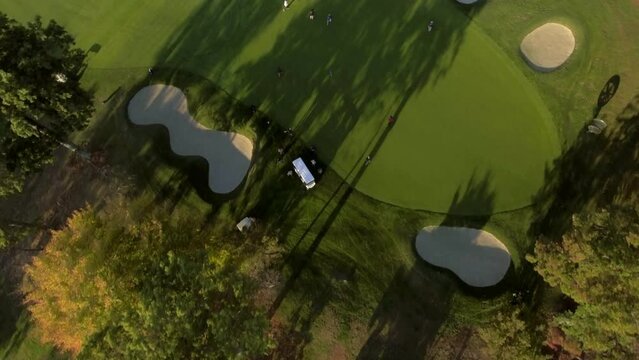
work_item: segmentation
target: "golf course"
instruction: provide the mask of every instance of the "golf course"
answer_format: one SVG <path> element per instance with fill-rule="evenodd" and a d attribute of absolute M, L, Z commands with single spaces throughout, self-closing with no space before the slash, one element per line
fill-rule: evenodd
<path fill-rule="evenodd" d="M 27 175 L 20 191 L 0 193 L 0 235 L 22 240 L 0 251 L 0 305 L 7 304 L 0 312 L 0 359 L 99 358 L 110 346 L 150 354 L 164 345 L 128 346 L 128 341 L 169 334 L 200 333 L 202 344 L 214 338 L 197 326 L 237 323 L 237 332 L 252 315 L 254 330 L 266 325 L 268 340 L 250 349 L 265 359 L 539 359 L 562 352 L 576 356 L 606 348 L 573 343 L 564 316 L 592 299 L 580 292 L 569 293 L 567 283 L 591 280 L 587 260 L 602 247 L 582 247 L 568 241 L 606 226 L 623 217 L 606 206 L 637 201 L 636 170 L 639 109 L 639 1 L 633 0 L 598 1 L 340 0 L 182 0 L 0 0 L 0 12 L 24 25 L 37 18 L 62 25 L 85 57 L 74 84 L 91 96 L 91 119 L 54 137 L 51 159 Z M 37 274 L 56 274 L 54 266 L 72 266 L 67 277 L 84 287 L 61 292 L 73 299 L 68 306 L 92 306 L 66 319 L 65 312 L 35 310 L 39 284 L 52 284 L 53 293 L 70 285 Z M 207 296 L 241 303 L 236 320 L 200 320 L 204 313 L 231 305 L 208 302 Z M 208 277 L 245 274 L 251 279 L 228 290 Z M 232 338 L 241 336 L 217 329 L 238 359 L 250 358 Z M 152 323 L 163 316 L 175 319 L 198 318 L 184 327 Z M 71 86 L 76 79 L 56 71 L 50 86 Z M 190 355 L 208 352 L 179 337 L 171 351 L 186 344 Z M 301 159 L 314 185 L 309 187 L 292 160 Z M 39 50 L 54 59 L 63 51 L 50 43 Z M 623 233 L 613 243 L 634 246 L 635 237 Z M 37 116 L 27 129 L 6 126 L 20 136 L 37 128 Z M 247 311 L 249 304 L 265 314 L 266 321 Z M 138 322 L 145 335 L 120 335 L 135 331 Z M 254 228 L 236 226 L 247 217 Z M 146 279 L 158 265 L 156 282 Z M 0 59 L 10 57 L 0 42 Z M 204 270 L 190 283 L 192 269 Z M 215 287 L 208 293 L 189 286 Z M 42 317 L 53 325 L 49 336 Z M 13 91 L 7 74 L 3 86 Z M 584 268 L 585 276 L 569 273 Z"/>
<path fill-rule="evenodd" d="M 365 3 L 329 1 L 320 3 L 300 1 L 283 13 L 278 2 L 263 2 L 250 6 L 241 2 L 191 1 L 176 8 L 163 1 L 122 4 L 112 1 L 95 3 L 83 1 L 53 2 L 26 1 L 11 7 L 9 14 L 25 20 L 36 14 L 55 19 L 77 35 L 78 46 L 97 49 L 90 57 L 89 68 L 146 68 L 156 66 L 178 67 L 208 78 L 245 103 L 255 104 L 284 127 L 291 127 L 307 143 L 317 147 L 320 157 L 344 178 L 353 181 L 349 176 L 367 155 L 374 157 L 369 169 L 354 185 L 358 190 L 376 199 L 403 207 L 458 214 L 486 214 L 526 207 L 542 184 L 544 171 L 559 153 L 559 138 L 551 114 L 535 86 L 494 41 L 472 22 L 472 17 L 481 10 L 482 4 L 461 6 L 453 1 L 377 1 Z M 490 203 L 451 204 L 455 196 L 464 196 L 479 185 L 494 194 Z M 387 130 L 386 120 L 392 114 L 398 119 L 391 132 Z M 305 15 L 315 7 L 319 17 L 311 21 Z M 429 18 L 435 20 L 434 31 L 426 30 Z M 335 20 L 327 25 L 324 18 L 330 12 Z M 275 73 L 279 66 L 285 72 L 281 79 Z"/>

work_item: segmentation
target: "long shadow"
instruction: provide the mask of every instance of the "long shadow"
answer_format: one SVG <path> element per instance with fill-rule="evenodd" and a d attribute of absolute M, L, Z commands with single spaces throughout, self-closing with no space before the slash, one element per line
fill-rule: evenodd
<path fill-rule="evenodd" d="M 432 347 L 439 329 L 448 316 L 450 309 L 450 298 L 454 290 L 453 283 L 443 277 L 432 276 L 434 274 L 418 264 L 414 264 L 411 269 L 401 268 L 396 272 L 392 281 L 386 290 L 369 323 L 370 335 L 358 354 L 357 359 L 367 360 L 372 359 L 423 359 Z"/>
<path fill-rule="evenodd" d="M 617 91 L 620 85 L 621 78 L 617 73 L 608 80 L 602 89 L 598 97 L 596 105 L 593 110 L 593 118 L 596 118 L 599 114 L 602 108 L 613 98 Z"/>
<path fill-rule="evenodd" d="M 433 86 L 440 77 L 445 75 L 463 41 L 465 30 L 472 17 L 481 10 L 481 3 L 472 7 L 463 7 L 444 1 L 407 2 L 378 1 L 374 4 L 331 0 L 320 4 L 295 2 L 289 11 L 283 12 L 280 4 L 264 2 L 248 6 L 241 1 L 228 3 L 217 1 L 206 2 L 185 21 L 157 57 L 157 63 L 181 67 L 208 77 L 248 104 L 257 104 L 259 108 L 285 127 L 292 127 L 307 143 L 316 145 L 321 159 L 330 165 L 342 144 L 350 137 L 348 161 L 340 163 L 344 174 L 357 163 L 357 155 L 363 151 L 367 143 L 354 139 L 360 136 L 356 126 L 365 126 L 364 137 L 370 136 L 376 127 L 372 122 L 381 121 L 390 114 L 386 109 L 393 109 L 396 116 L 413 94 L 427 85 Z M 429 33 L 426 26 L 431 18 L 436 20 L 436 30 Z M 327 26 L 323 20 L 328 12 L 333 14 L 334 22 Z M 317 20 L 309 20 L 307 14 L 313 7 L 317 12 Z M 280 78 L 277 73 L 278 68 L 284 69 Z"/>
<path fill-rule="evenodd" d="M 368 156 L 372 159 L 383 144 L 392 129 L 392 124 L 377 131 L 382 133 L 369 143 L 370 149 L 362 154 L 358 163 L 351 171 L 347 177 L 350 178 L 350 174 L 355 173 L 351 182 L 342 181 L 338 187 L 304 233 L 302 237 L 295 246 L 295 249 L 310 231 L 311 227 L 316 223 L 322 214 L 334 198 L 341 192 L 339 197 L 333 208 L 326 218 L 317 232 L 311 244 L 297 264 L 293 264 L 293 272 L 286 282 L 283 288 L 269 310 L 269 314 L 273 316 L 304 270 L 308 265 L 313 255 L 321 243 L 327 233 L 354 191 L 357 184 L 367 169 L 368 162 L 361 163 L 361 160 Z"/>
<path fill-rule="evenodd" d="M 494 207 L 496 194 L 491 184 L 491 172 L 480 175 L 474 174 L 465 185 L 459 186 L 452 200 L 446 215 L 444 219 L 440 222 L 439 226 L 454 227 L 462 227 L 478 229 L 483 229 L 490 220 Z M 441 268 L 428 264 L 429 267 L 435 271 L 454 277 L 459 288 L 465 293 L 481 299 L 486 299 L 494 297 L 513 287 L 517 287 L 517 278 L 520 274 L 515 272 L 512 261 L 508 270 L 503 279 L 493 286 L 487 287 L 474 287 L 465 283 L 449 270 Z M 481 209 L 480 213 L 485 215 L 462 215 L 477 209 Z M 416 252 L 415 257 L 420 258 Z"/>
<path fill-rule="evenodd" d="M 279 359 L 304 359 L 304 348 L 313 340 L 311 331 L 314 324 L 337 294 L 343 294 L 348 291 L 355 279 L 355 268 L 347 259 L 342 259 L 337 256 L 322 254 L 321 258 L 315 260 L 323 265 L 319 266 L 315 263 L 309 267 L 307 276 L 300 280 L 307 291 L 296 296 L 293 310 L 287 320 L 287 324 L 278 337 L 278 346 L 274 353 L 268 358 Z M 321 269 L 327 268 L 336 269 L 332 272 L 327 272 Z"/>
<path fill-rule="evenodd" d="M 636 96 L 617 119 L 611 123 L 604 133 L 597 135 L 588 133 L 585 129 L 581 132 L 572 146 L 565 151 L 555 162 L 552 169 L 547 171 L 544 186 L 534 199 L 534 220 L 528 232 L 536 238 L 541 236 L 552 239 L 559 239 L 570 228 L 573 216 L 590 206 L 605 206 L 618 201 L 636 201 L 639 191 L 639 96 Z"/>

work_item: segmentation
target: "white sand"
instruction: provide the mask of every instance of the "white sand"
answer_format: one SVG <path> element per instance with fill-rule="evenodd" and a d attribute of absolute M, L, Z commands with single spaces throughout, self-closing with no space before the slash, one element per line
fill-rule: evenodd
<path fill-rule="evenodd" d="M 253 149 L 253 143 L 246 137 L 239 134 L 208 129 L 197 122 L 189 113 L 186 96 L 179 88 L 165 85 L 151 85 L 140 90 L 130 101 L 128 107 L 128 114 L 131 121 L 136 124 L 141 125 L 162 124 L 169 130 L 171 148 L 176 154 L 184 156 L 199 156 L 205 159 L 209 165 L 209 186 L 212 191 L 218 193 L 228 193 L 232 191 L 242 182 L 248 171 L 251 161 Z"/>
<path fill-rule="evenodd" d="M 545 72 L 549 72 L 555 70 L 567 61 L 575 49 L 576 43 L 573 33 L 569 28 L 563 25 L 555 23 L 547 23 L 534 30 L 525 37 L 520 46 L 521 52 L 529 64 L 538 71 Z"/>
<path fill-rule="evenodd" d="M 446 227 L 430 226 L 422 229 L 416 237 L 416 249 L 420 257 L 433 265 L 451 270 L 463 281 L 471 286 L 480 287 L 493 286 L 503 279 L 510 265 L 511 258 L 506 246 L 490 233 L 481 230 L 461 227 Z"/>

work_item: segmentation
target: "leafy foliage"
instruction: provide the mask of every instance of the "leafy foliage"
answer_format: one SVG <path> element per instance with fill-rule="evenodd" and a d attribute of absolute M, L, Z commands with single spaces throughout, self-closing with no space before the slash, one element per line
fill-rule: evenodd
<path fill-rule="evenodd" d="M 248 277 L 237 269 L 235 259 L 224 250 L 206 251 L 191 248 L 193 244 L 204 245 L 203 236 L 186 224 L 173 224 L 161 221 L 157 217 L 135 218 L 120 204 L 100 214 L 90 208 L 75 214 L 64 230 L 55 233 L 47 248 L 28 269 L 34 287 L 27 295 L 31 312 L 45 339 L 77 354 L 82 358 L 99 359 L 126 358 L 151 359 L 201 358 L 245 359 L 264 354 L 271 345 L 267 336 L 268 322 L 264 313 L 256 310 L 252 303 L 253 286 Z"/>
<path fill-rule="evenodd" d="M 0 172 L 3 176 L 0 182 L 0 196 L 18 191 L 25 176 L 40 169 L 43 165 L 51 161 L 53 149 L 72 132 L 84 128 L 93 110 L 91 95 L 80 88 L 79 80 L 84 66 L 85 54 L 79 49 L 73 48 L 74 40 L 62 27 L 53 21 L 44 26 L 39 18 L 23 26 L 0 12 L 0 100 L 0 159 L 3 168 Z"/>
<path fill-rule="evenodd" d="M 104 277 L 95 264 L 101 262 L 99 254 L 91 251 L 91 241 L 105 237 L 100 228 L 105 224 L 99 222 L 91 208 L 81 213 L 76 213 L 69 221 L 66 229 L 53 233 L 50 243 L 41 254 L 34 259 L 33 264 L 25 269 L 31 282 L 25 290 L 27 303 L 33 318 L 40 329 L 44 341 L 52 343 L 61 348 L 77 353 L 81 348 L 86 338 L 100 328 L 112 303 L 111 295 Z"/>
<path fill-rule="evenodd" d="M 509 306 L 498 313 L 494 320 L 478 329 L 478 333 L 481 339 L 486 343 L 486 347 L 491 359 L 508 360 L 531 359 L 529 360 L 545 359 L 545 357 L 537 353 L 533 337 L 525 322 L 522 318 L 521 309 Z"/>
<path fill-rule="evenodd" d="M 639 216 L 636 208 L 630 207 L 612 206 L 608 209 L 601 209 L 595 212 L 587 212 L 574 216 L 572 230 L 556 242 L 546 239 L 538 242 L 535 248 L 535 256 L 530 258 L 535 264 L 535 268 L 550 285 L 557 287 L 579 304 L 575 312 L 563 313 L 556 317 L 555 321 L 568 337 L 579 341 L 585 350 L 594 351 L 607 357 L 621 359 L 636 356 L 639 325 L 636 321 L 639 316 L 639 252 Z"/>

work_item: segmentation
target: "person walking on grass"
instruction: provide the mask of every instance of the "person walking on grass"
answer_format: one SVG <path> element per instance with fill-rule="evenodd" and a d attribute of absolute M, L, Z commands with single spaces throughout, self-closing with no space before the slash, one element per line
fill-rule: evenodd
<path fill-rule="evenodd" d="M 289 2 L 288 0 L 284 0 L 283 7 L 283 11 L 287 11 L 286 10 L 289 6 Z"/>
<path fill-rule="evenodd" d="M 367 166 L 371 163 L 372 159 L 372 158 L 369 154 L 366 158 L 364 165 Z"/>
<path fill-rule="evenodd" d="M 327 26 L 331 24 L 333 20 L 332 14 L 329 13 L 327 16 L 326 23 Z"/>
<path fill-rule="evenodd" d="M 428 32 L 431 32 L 434 26 L 434 20 L 430 20 L 428 26 Z"/>
<path fill-rule="evenodd" d="M 309 13 L 309 18 L 310 20 L 314 20 L 315 18 L 315 10 L 313 9 L 311 9 Z"/>

